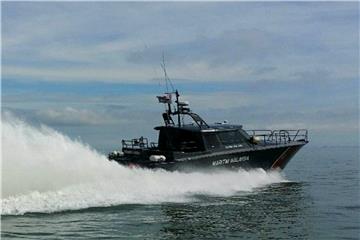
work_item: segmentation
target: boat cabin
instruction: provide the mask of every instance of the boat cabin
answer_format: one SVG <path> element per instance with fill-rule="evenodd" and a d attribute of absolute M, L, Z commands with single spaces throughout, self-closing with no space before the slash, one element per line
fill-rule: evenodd
<path fill-rule="evenodd" d="M 171 151 L 192 152 L 214 150 L 219 150 L 244 147 L 248 147 L 250 136 L 243 130 L 241 126 L 227 125 L 229 126 L 210 126 L 206 129 L 202 129 L 197 126 L 190 125 L 180 127 L 164 126 L 157 127 L 154 129 L 159 130 L 158 149 L 162 151 Z"/>
<path fill-rule="evenodd" d="M 160 103 L 164 103 L 168 107 L 162 115 L 165 124 L 154 128 L 159 131 L 158 143 L 152 143 L 148 144 L 148 139 L 142 137 L 138 139 L 126 140 L 122 140 L 123 148 L 123 152 L 127 154 L 139 154 L 144 150 L 148 150 L 158 152 L 179 152 L 186 153 L 208 151 L 220 151 L 243 148 L 249 148 L 258 145 L 274 145 L 298 141 L 307 141 L 307 130 L 299 129 L 301 130 L 252 130 L 244 131 L 241 125 L 232 125 L 225 123 L 217 123 L 213 125 L 209 125 L 197 114 L 191 111 L 187 102 L 180 102 L 178 91 L 157 97 Z M 173 103 L 172 98 L 173 93 L 177 97 Z M 184 121 L 187 117 L 191 121 Z M 173 121 L 173 116 L 177 120 Z"/>
<path fill-rule="evenodd" d="M 165 126 L 155 127 L 155 130 L 159 130 L 158 147 L 159 151 L 171 151 L 192 152 L 212 150 L 243 147 L 248 145 L 250 137 L 242 128 L 242 126 L 229 125 L 224 123 L 219 123 L 213 126 L 208 125 L 199 115 L 190 110 L 188 102 L 183 102 L 179 101 L 179 95 L 177 91 L 176 92 L 157 97 L 160 103 L 163 103 L 167 105 L 167 110 L 162 114 Z M 175 94 L 176 99 L 174 109 L 171 108 L 172 100 L 172 94 Z M 191 123 L 185 123 L 184 118 L 190 119 Z M 176 117 L 177 121 L 173 120 L 172 116 Z"/>

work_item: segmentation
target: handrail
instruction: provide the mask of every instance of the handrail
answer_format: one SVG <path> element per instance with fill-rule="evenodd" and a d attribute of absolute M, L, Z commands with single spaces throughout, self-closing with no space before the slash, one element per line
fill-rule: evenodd
<path fill-rule="evenodd" d="M 149 144 L 150 146 L 150 148 L 156 148 L 158 147 L 158 143 L 152 142 L 149 143 L 148 139 L 143 137 L 139 137 L 141 138 L 137 138 L 129 140 L 122 140 L 122 147 L 128 149 L 144 149 L 149 148 Z"/>
<path fill-rule="evenodd" d="M 137 138 L 129 140 L 122 140 L 122 144 L 123 148 L 137 149 L 141 149 L 148 148 L 148 139 L 143 137 L 139 137 L 141 138 Z"/>
<path fill-rule="evenodd" d="M 246 130 L 247 133 L 254 139 L 256 138 L 254 137 L 260 138 L 262 143 L 267 144 L 277 144 L 288 143 L 298 141 L 308 141 L 308 131 L 307 129 L 285 130 L 266 130 L 262 129 L 264 130 Z"/>

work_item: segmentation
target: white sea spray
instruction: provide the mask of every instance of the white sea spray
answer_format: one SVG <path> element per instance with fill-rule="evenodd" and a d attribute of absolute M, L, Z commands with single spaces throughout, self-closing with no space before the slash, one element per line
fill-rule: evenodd
<path fill-rule="evenodd" d="M 193 201 L 196 194 L 200 194 L 220 196 L 230 196 L 240 192 L 250 192 L 257 188 L 276 182 L 286 181 L 278 172 L 268 173 L 259 169 L 248 171 L 243 170 L 235 171 L 222 171 L 209 173 L 199 172 L 188 173 L 174 172 L 169 172 L 162 170 L 130 169 L 113 162 L 108 161 L 105 156 L 99 153 L 87 145 L 72 139 L 46 126 L 34 127 L 10 115 L 4 115 L 2 121 L 2 186 L 1 215 L 23 214 L 29 212 L 50 212 L 126 204 L 148 204 L 168 202 L 180 202 Z"/>

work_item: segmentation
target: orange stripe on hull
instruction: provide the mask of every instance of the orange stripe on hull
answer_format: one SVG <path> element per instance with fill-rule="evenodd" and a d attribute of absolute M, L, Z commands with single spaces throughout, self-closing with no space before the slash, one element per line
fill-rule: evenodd
<path fill-rule="evenodd" d="M 284 165 L 284 161 L 286 161 L 291 154 L 297 149 L 295 148 L 288 147 L 275 161 L 272 165 L 271 168 L 271 169 L 282 168 Z"/>

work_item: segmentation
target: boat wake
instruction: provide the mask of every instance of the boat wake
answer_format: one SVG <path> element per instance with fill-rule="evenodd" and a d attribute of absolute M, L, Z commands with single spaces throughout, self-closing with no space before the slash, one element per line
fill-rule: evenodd
<path fill-rule="evenodd" d="M 255 189 L 272 183 L 286 181 L 278 172 L 268 173 L 260 169 L 248 171 L 243 170 L 206 173 L 195 173 L 167 172 L 163 170 L 129 169 L 118 164 L 107 160 L 105 156 L 78 140 L 74 140 L 46 126 L 37 127 L 31 126 L 9 114 L 4 114 L 1 121 L 2 131 L 2 182 L 1 215 L 16 215 L 31 212 L 52 212 L 82 209 L 92 207 L 103 207 L 124 204 L 150 204 L 168 202 L 184 202 L 196 200 L 195 195 L 202 194 L 216 196 L 229 196 L 242 192 L 251 192 Z"/>

